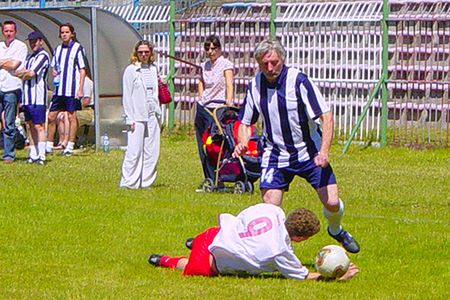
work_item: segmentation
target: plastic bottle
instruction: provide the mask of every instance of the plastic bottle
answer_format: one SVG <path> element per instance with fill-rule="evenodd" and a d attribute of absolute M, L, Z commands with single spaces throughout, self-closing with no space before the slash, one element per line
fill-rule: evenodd
<path fill-rule="evenodd" d="M 110 141 L 108 136 L 106 132 L 102 135 L 101 139 L 103 151 L 105 153 L 109 153 L 110 149 Z"/>
<path fill-rule="evenodd" d="M 57 73 L 57 74 L 53 79 L 53 84 L 56 89 L 60 84 L 60 69 L 59 64 L 56 64 L 55 66 L 55 70 Z"/>

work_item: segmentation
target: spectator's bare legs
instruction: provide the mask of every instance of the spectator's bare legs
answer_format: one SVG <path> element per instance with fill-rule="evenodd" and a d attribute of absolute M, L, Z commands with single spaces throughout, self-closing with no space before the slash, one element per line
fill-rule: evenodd
<path fill-rule="evenodd" d="M 66 148 L 67 145 L 69 140 L 69 131 L 70 127 L 69 126 L 70 124 L 68 118 L 68 113 L 64 111 L 58 113 L 57 120 L 57 128 L 59 137 L 59 141 L 58 145 L 62 147 L 62 148 Z"/>
<path fill-rule="evenodd" d="M 78 127 L 77 125 L 78 123 L 76 115 L 76 111 L 72 111 L 74 112 L 68 112 L 69 126 L 69 141 L 67 145 L 67 149 L 68 151 L 72 151 L 73 150 L 76 139 L 76 135 Z"/>
<path fill-rule="evenodd" d="M 37 159 L 37 135 L 35 131 L 31 120 L 26 122 L 28 141 L 29 139 L 29 148 L 28 146 L 29 152 L 29 159 L 33 160 L 36 159 Z"/>
<path fill-rule="evenodd" d="M 28 137 L 30 142 L 29 149 L 29 157 L 31 160 L 30 162 L 36 161 L 38 159 L 45 161 L 46 142 L 45 128 L 44 124 L 33 124 L 32 121 L 27 121 L 27 127 Z"/>
<path fill-rule="evenodd" d="M 284 191 L 283 190 L 275 189 L 262 189 L 261 191 L 262 199 L 263 203 L 273 204 L 281 207 L 283 195 Z"/>
<path fill-rule="evenodd" d="M 76 113 L 75 111 L 73 112 L 69 112 L 68 115 L 70 127 L 69 132 L 69 141 L 71 142 L 75 142 L 76 140 L 76 134 L 78 126 L 78 122 L 77 120 Z"/>
<path fill-rule="evenodd" d="M 36 135 L 38 146 L 37 150 L 38 150 L 39 159 L 43 161 L 45 160 L 46 144 L 46 139 L 45 124 L 34 124 L 34 130 L 37 134 Z"/>
<path fill-rule="evenodd" d="M 46 151 L 48 152 L 52 152 L 53 144 L 56 128 L 56 122 L 58 114 L 58 111 L 52 111 L 48 113 L 47 135 L 47 147 Z"/>

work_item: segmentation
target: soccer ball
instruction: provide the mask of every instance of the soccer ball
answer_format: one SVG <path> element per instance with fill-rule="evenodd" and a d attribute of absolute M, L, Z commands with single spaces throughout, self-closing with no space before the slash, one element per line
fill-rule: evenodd
<path fill-rule="evenodd" d="M 336 278 L 340 277 L 346 273 L 349 267 L 350 261 L 346 253 L 345 249 L 339 246 L 335 245 L 329 245 L 322 248 L 317 254 L 315 260 L 315 265 L 316 269 L 323 277 L 328 278 Z"/>

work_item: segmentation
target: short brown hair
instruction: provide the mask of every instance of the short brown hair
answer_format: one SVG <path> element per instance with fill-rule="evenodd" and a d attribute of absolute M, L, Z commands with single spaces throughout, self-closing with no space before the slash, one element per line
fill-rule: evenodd
<path fill-rule="evenodd" d="M 310 237 L 314 235 L 320 231 L 320 222 L 316 215 L 311 211 L 307 209 L 303 208 L 298 208 L 291 212 L 286 219 L 285 224 L 287 230 L 291 238 L 295 236 L 300 237 Z"/>

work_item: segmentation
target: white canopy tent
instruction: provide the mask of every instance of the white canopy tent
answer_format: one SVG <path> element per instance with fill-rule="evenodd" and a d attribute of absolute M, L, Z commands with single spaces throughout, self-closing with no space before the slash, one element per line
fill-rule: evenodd
<path fill-rule="evenodd" d="M 29 32 L 39 30 L 44 36 L 46 49 L 51 54 L 53 49 L 61 42 L 59 38 L 59 25 L 67 22 L 72 24 L 75 28 L 77 39 L 85 48 L 94 83 L 96 144 L 98 148 L 101 133 L 108 132 L 112 146 L 125 145 L 125 138 L 122 132 L 123 124 L 121 100 L 122 92 L 122 73 L 129 60 L 130 54 L 135 43 L 141 39 L 140 34 L 128 23 L 120 17 L 103 9 L 92 7 L 66 7 L 68 8 L 26 9 L 10 9 L 0 10 L 0 22 L 7 20 L 12 20 L 16 22 L 18 32 L 17 37 L 21 40 L 25 40 Z"/>

